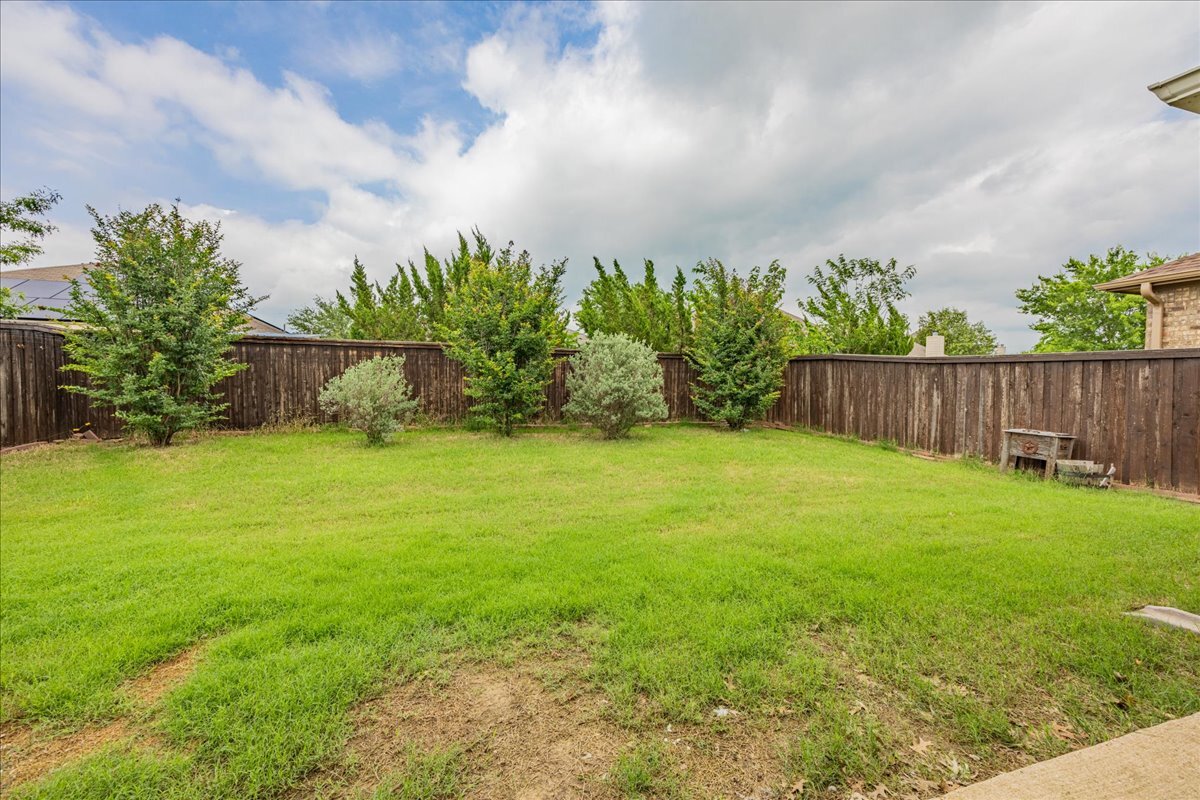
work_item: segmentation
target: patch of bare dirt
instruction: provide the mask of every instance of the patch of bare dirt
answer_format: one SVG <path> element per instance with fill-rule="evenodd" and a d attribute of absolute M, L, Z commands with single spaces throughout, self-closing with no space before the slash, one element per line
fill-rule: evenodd
<path fill-rule="evenodd" d="M 469 796 L 481 800 L 553 800 L 595 797 L 602 793 L 605 773 L 632 737 L 606 719 L 607 700 L 585 687 L 563 661 L 539 661 L 508 668 L 487 664 L 463 664 L 444 680 L 423 677 L 400 684 L 362 704 L 354 715 L 354 729 L 343 765 L 310 780 L 292 796 L 354 797 L 371 788 L 402 762 L 413 744 L 421 749 L 464 747 L 472 785 Z"/>
<path fill-rule="evenodd" d="M 111 743 L 128 742 L 141 746 L 155 746 L 161 743 L 135 719 L 123 717 L 107 723 L 90 725 L 65 733 L 52 728 L 31 726 L 15 721 L 0 726 L 0 797 L 7 797 L 16 786 L 43 778 L 56 769 L 90 754 Z M 125 683 L 121 690 L 134 701 L 135 708 L 145 710 L 157 703 L 168 691 L 183 682 L 193 672 L 200 649 L 197 645 L 154 667 L 150 671 Z"/>
<path fill-rule="evenodd" d="M 738 714 L 730 721 L 714 724 L 668 725 L 659 729 L 658 734 L 682 783 L 701 797 L 746 800 L 777 800 L 801 795 L 791 791 L 795 784 L 788 782 L 784 761 L 789 744 L 800 729 L 801 722 L 789 717 L 746 718 Z"/>
<path fill-rule="evenodd" d="M 126 683 L 124 687 L 125 693 L 132 697 L 139 705 L 147 707 L 155 704 L 172 689 L 185 681 L 195 669 L 200 652 L 199 646 L 186 649 L 174 657 L 155 666 L 148 672 Z"/>
<path fill-rule="evenodd" d="M 473 800 L 609 800 L 620 796 L 609 778 L 619 757 L 636 746 L 652 744 L 662 751 L 678 784 L 694 790 L 690 797 L 777 800 L 800 796 L 787 781 L 783 754 L 804 721 L 782 714 L 760 717 L 737 714 L 697 724 L 665 724 L 631 729 L 615 724 L 608 699 L 584 678 L 586 662 L 578 655 L 536 656 L 509 666 L 475 663 L 461 665 L 440 677 L 423 676 L 397 685 L 362 704 L 353 714 L 354 729 L 340 764 L 313 777 L 289 795 L 293 798 L 358 798 L 366 795 L 392 771 L 402 768 L 411 749 L 463 748 L 468 795 Z"/>
<path fill-rule="evenodd" d="M 132 733 L 129 723 L 123 719 L 101 726 L 89 726 L 65 735 L 47 735 L 44 731 L 15 723 L 8 723 L 0 728 L 0 796 L 7 796 L 16 785 L 40 779 L 65 764 L 87 755 L 108 744 L 129 739 Z"/>

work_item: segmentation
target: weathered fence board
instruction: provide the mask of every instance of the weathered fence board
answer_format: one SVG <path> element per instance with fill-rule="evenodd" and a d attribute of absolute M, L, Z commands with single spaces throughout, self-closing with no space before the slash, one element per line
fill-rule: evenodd
<path fill-rule="evenodd" d="M 861 356 L 814 356 L 792 359 L 786 367 L 781 395 L 766 417 L 771 424 L 806 427 L 873 440 L 886 439 L 905 447 L 947 454 L 972 454 L 995 462 L 1000 456 L 1001 430 L 1014 427 L 1064 431 L 1078 436 L 1074 457 L 1116 464 L 1118 480 L 1200 493 L 1200 349 L 925 359 Z M 229 404 L 227 427 L 247 429 L 299 417 L 323 420 L 316 397 L 322 384 L 358 361 L 384 355 L 405 355 L 407 375 L 428 418 L 450 421 L 463 419 L 468 407 L 461 368 L 433 343 L 341 342 L 281 337 L 248 337 L 234 344 L 232 358 L 249 366 L 219 387 Z M 0 326 L 0 436 L 3 446 L 63 438 L 87 421 L 104 437 L 119 434 L 119 424 L 109 411 L 95 408 L 86 397 L 61 390 L 58 385 L 79 380 L 60 369 L 65 362 L 62 334 L 44 326 L 8 322 Z M 663 354 L 664 394 L 671 419 L 694 419 L 698 415 L 690 391 L 696 375 L 680 355 Z M 546 420 L 558 420 L 567 398 L 565 364 L 560 364 L 547 388 Z"/>

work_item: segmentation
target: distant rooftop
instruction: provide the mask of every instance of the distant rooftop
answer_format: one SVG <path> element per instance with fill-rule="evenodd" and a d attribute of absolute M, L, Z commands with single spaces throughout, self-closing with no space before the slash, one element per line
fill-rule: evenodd
<path fill-rule="evenodd" d="M 68 281 L 79 278 L 87 268 L 94 266 L 92 262 L 47 267 L 29 268 L 22 268 L 5 270 L 0 274 L 0 278 L 7 279 L 54 280 L 63 280 Z"/>
<path fill-rule="evenodd" d="M 14 295 L 23 295 L 22 302 L 29 305 L 18 315 L 19 319 L 67 322 L 72 320 L 65 313 L 70 301 L 70 281 L 83 278 L 86 284 L 84 271 L 95 265 L 87 263 L 7 270 L 0 272 L 0 285 L 11 290 Z M 253 315 L 247 315 L 249 332 L 278 334 L 287 333 L 283 329 Z M 86 286 L 84 292 L 91 291 Z"/>

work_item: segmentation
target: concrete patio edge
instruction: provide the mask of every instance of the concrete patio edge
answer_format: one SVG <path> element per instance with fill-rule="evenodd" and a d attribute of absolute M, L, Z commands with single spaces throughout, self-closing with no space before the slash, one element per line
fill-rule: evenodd
<path fill-rule="evenodd" d="M 943 795 L 941 800 L 1195 800 L 1200 794 L 1200 712 L 1186 717 L 1137 731 L 1115 739 L 988 779 Z"/>

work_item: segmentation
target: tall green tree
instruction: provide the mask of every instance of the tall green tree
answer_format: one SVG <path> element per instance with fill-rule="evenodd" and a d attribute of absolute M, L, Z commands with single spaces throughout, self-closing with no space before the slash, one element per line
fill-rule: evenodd
<path fill-rule="evenodd" d="M 409 272 L 417 298 L 419 315 L 429 340 L 434 340 L 439 336 L 446 320 L 446 310 L 449 299 L 454 292 L 462 288 L 469 278 L 473 263 L 491 264 L 495 253 L 486 238 L 476 227 L 471 231 L 474 247 L 470 245 L 465 237 L 459 232 L 459 248 L 441 263 L 426 250 L 424 254 L 424 275 L 410 260 Z"/>
<path fill-rule="evenodd" d="M 671 293 L 676 340 L 672 342 L 672 352 L 685 352 L 694 340 L 694 305 L 691 298 L 691 293 L 687 290 L 686 279 L 682 270 L 677 267 Z"/>
<path fill-rule="evenodd" d="M 1040 276 L 1031 287 L 1015 291 L 1021 312 L 1038 318 L 1030 327 L 1041 335 L 1033 350 L 1037 352 L 1061 352 L 1141 349 L 1144 345 L 1146 320 L 1145 301 L 1140 296 L 1097 291 L 1093 286 L 1165 263 L 1167 259 L 1151 254 L 1141 259 L 1133 252 L 1119 245 L 1110 249 L 1103 256 L 1092 254 L 1085 260 L 1070 259 L 1052 276 Z"/>
<path fill-rule="evenodd" d="M 25 263 L 44 252 L 40 242 L 57 228 L 44 218 L 61 199 L 61 194 L 47 188 L 0 203 L 0 265 L 9 266 Z"/>
<path fill-rule="evenodd" d="M 363 266 L 355 256 L 348 297 L 339 291 L 336 295 L 336 302 L 342 314 L 350 321 L 349 334 L 351 339 L 412 341 L 424 339 L 424 330 L 418 315 L 415 290 L 407 273 L 399 265 L 386 285 L 369 281 Z"/>
<path fill-rule="evenodd" d="M 46 188 L 17 197 L 10 201 L 0 201 L 0 266 L 6 267 L 18 265 L 28 262 L 43 252 L 41 241 L 57 228 L 45 218 L 62 197 L 58 193 Z M 22 294 L 12 292 L 8 287 L 0 287 L 0 319 L 11 319 L 16 317 L 27 307 Z"/>
<path fill-rule="evenodd" d="M 915 274 L 915 266 L 900 268 L 894 258 L 884 263 L 869 258 L 849 259 L 840 254 L 836 260 L 828 259 L 824 267 L 818 265 L 807 279 L 817 294 L 799 303 L 804 323 L 803 352 L 812 353 L 906 354 L 912 346 L 907 318 L 895 305 L 909 296 L 905 285 Z"/>
<path fill-rule="evenodd" d="M 302 333 L 329 339 L 351 339 L 352 319 L 344 313 L 336 298 L 330 300 L 317 296 L 311 305 L 299 309 L 288 316 L 288 324 L 293 332 Z"/>
<path fill-rule="evenodd" d="M 653 262 L 645 259 L 643 278 L 640 283 L 631 283 L 620 264 L 614 259 L 612 273 L 608 272 L 598 259 L 593 258 L 597 276 L 584 290 L 576 320 L 588 336 L 622 333 L 658 351 L 680 352 L 690 343 L 692 332 L 691 302 L 682 270 L 678 269 L 670 292 L 663 290 L 658 283 Z"/>
<path fill-rule="evenodd" d="M 945 337 L 945 354 L 950 355 L 990 355 L 995 351 L 999 344 L 993 333 L 981 322 L 972 323 L 964 310 L 952 307 L 946 307 L 926 312 L 919 318 L 917 328 L 911 337 L 921 344 L 931 334 L 936 333 Z"/>
<path fill-rule="evenodd" d="M 67 331 L 66 349 L 71 362 L 63 368 L 80 372 L 89 378 L 86 384 L 65 387 L 111 407 L 130 429 L 144 433 L 155 446 L 169 445 L 177 432 L 209 424 L 219 418 L 225 407 L 213 386 L 246 367 L 226 357 L 233 341 L 244 333 L 247 314 L 257 302 L 240 283 L 240 263 L 221 255 L 219 225 L 184 219 L 176 205 L 167 210 L 154 203 L 141 212 L 124 211 L 114 216 L 103 216 L 89 206 L 96 249 L 95 264 L 84 272 L 84 279 L 72 281 L 70 315 L 84 324 Z"/>
<path fill-rule="evenodd" d="M 565 269 L 565 260 L 534 271 L 528 251 L 514 256 L 512 243 L 488 261 L 472 260 L 469 275 L 461 287 L 448 296 L 441 336 L 449 344 L 448 354 L 462 364 L 466 377 L 466 394 L 475 401 L 470 413 L 479 421 L 495 427 L 501 435 L 511 436 L 516 426 L 534 418 L 545 404 L 544 390 L 555 368 L 554 348 L 568 344 L 567 314 L 561 310 L 562 296 L 561 282 Z"/>
<path fill-rule="evenodd" d="M 783 379 L 783 370 L 789 357 L 786 344 L 788 322 L 778 309 L 783 293 L 785 272 L 776 260 L 765 271 L 755 267 L 744 278 L 713 258 L 696 266 L 693 293 L 695 308 L 694 342 L 685 354 L 698 373 L 698 383 L 693 386 L 693 399 L 701 413 L 736 430 L 763 416 L 779 395 Z"/>
<path fill-rule="evenodd" d="M 349 286 L 345 293 L 337 291 L 331 301 L 317 295 L 312 304 L 289 314 L 288 322 L 294 331 L 323 337 L 367 340 L 428 341 L 427 327 L 422 317 L 416 289 L 407 271 L 398 265 L 386 285 L 370 280 L 363 265 L 355 256 Z"/>
<path fill-rule="evenodd" d="M 490 263 L 494 254 L 488 240 L 476 229 L 472 229 L 473 246 L 459 233 L 459 249 L 442 263 L 425 249 L 422 270 L 410 260 L 406 268 L 398 264 L 387 285 L 369 281 L 364 268 L 356 257 L 347 293 L 337 292 L 332 299 L 315 296 L 312 304 L 297 310 L 288 317 L 288 324 L 297 332 L 330 338 L 433 341 L 438 338 L 445 321 L 445 310 L 450 296 L 465 283 L 475 262 Z"/>

